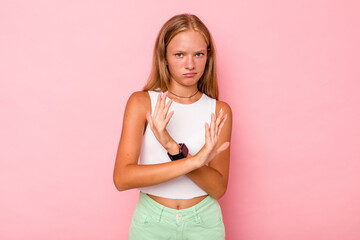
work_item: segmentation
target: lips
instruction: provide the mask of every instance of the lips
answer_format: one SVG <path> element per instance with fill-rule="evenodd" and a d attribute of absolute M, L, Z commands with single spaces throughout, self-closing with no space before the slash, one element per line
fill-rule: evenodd
<path fill-rule="evenodd" d="M 197 74 L 195 73 L 187 73 L 183 74 L 185 77 L 193 77 Z"/>

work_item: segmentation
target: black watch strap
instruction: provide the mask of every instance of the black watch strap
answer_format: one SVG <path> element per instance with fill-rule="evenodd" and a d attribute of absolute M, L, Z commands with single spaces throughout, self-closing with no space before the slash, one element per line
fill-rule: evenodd
<path fill-rule="evenodd" d="M 171 160 L 172 161 L 178 160 L 181 159 L 186 158 L 188 154 L 188 150 L 187 146 L 183 143 L 179 143 L 180 147 L 180 151 L 179 153 L 175 155 L 170 155 L 172 154 L 167 153 L 169 157 Z"/>

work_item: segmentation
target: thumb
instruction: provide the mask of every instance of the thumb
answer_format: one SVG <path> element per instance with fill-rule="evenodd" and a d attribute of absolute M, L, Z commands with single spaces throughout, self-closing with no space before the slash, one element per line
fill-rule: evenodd
<path fill-rule="evenodd" d="M 223 143 L 218 149 L 217 147 L 217 152 L 216 150 L 217 154 L 218 154 L 225 150 L 230 146 L 230 142 L 227 142 Z"/>
<path fill-rule="evenodd" d="M 146 118 L 148 122 L 150 125 L 151 127 L 152 125 L 152 118 L 150 113 L 148 111 L 146 114 Z"/>

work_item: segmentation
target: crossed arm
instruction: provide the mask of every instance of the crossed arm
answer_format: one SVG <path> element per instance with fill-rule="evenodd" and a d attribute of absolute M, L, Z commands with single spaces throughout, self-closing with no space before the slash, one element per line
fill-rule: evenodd
<path fill-rule="evenodd" d="M 225 103 L 217 101 L 216 113 L 217 117 L 214 114 L 210 125 L 205 125 L 206 133 L 206 142 L 203 148 L 196 154 L 180 160 L 160 164 L 146 165 L 138 165 L 137 163 L 141 147 L 142 138 L 147 122 L 157 139 L 169 153 L 174 154 L 178 153 L 179 149 L 178 145 L 169 135 L 166 130 L 166 126 L 174 112 L 167 113 L 171 103 L 165 104 L 166 96 L 159 96 L 154 112 L 153 116 L 150 115 L 151 105 L 149 97 L 147 92 L 136 92 L 130 97 L 125 110 L 122 133 L 119 144 L 114 171 L 114 183 L 118 190 L 122 191 L 128 189 L 149 186 L 164 182 L 186 174 L 201 188 L 216 199 L 220 198 L 225 193 L 227 185 L 229 166 L 229 145 L 231 134 L 231 125 L 232 119 L 230 107 Z M 209 163 L 207 167 L 205 163 Z"/>

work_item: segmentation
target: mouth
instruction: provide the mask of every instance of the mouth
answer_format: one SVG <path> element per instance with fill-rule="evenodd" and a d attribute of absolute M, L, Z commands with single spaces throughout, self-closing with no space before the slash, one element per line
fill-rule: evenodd
<path fill-rule="evenodd" d="M 182 74 L 186 77 L 190 77 L 188 78 L 193 77 L 197 74 L 194 72 L 190 73 L 188 73 Z"/>

